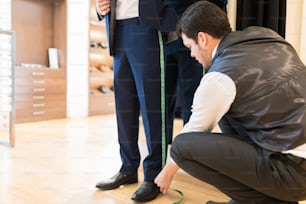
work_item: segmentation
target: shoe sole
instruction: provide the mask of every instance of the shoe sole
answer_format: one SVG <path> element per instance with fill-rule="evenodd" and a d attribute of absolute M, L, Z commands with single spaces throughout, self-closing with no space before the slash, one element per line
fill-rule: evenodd
<path fill-rule="evenodd" d="M 138 199 L 131 197 L 131 201 L 132 200 L 139 202 L 146 202 L 151 201 L 157 198 L 161 193 L 160 191 L 156 196 L 154 196 L 144 199 Z"/>
<path fill-rule="evenodd" d="M 159 194 L 156 196 L 151 198 L 143 199 L 136 199 L 132 198 L 130 199 L 138 202 L 146 202 L 151 201 L 157 198 Z"/>

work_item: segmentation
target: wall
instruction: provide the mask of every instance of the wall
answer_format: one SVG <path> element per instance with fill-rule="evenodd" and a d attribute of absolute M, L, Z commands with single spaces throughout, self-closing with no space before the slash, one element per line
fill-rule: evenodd
<path fill-rule="evenodd" d="M 68 12 L 67 21 L 67 41 L 68 39 L 67 46 L 67 117 L 75 118 L 78 117 L 86 117 L 88 114 L 88 55 L 88 38 L 89 22 L 88 24 L 89 16 L 89 1 L 79 0 L 68 0 L 67 3 Z"/>
<path fill-rule="evenodd" d="M 306 42 L 305 38 L 306 34 L 306 1 L 304 0 L 287 0 L 287 10 L 286 31 L 286 40 L 287 40 L 295 47 L 301 58 L 305 65 L 306 63 Z"/>
<path fill-rule="evenodd" d="M 11 0 L 0 0 L 0 29 L 6 30 L 10 30 L 11 28 Z"/>
<path fill-rule="evenodd" d="M 237 0 L 228 0 L 228 16 L 230 23 L 231 26 L 233 31 L 237 30 L 236 29 L 236 16 L 237 8 L 236 10 L 237 6 Z"/>

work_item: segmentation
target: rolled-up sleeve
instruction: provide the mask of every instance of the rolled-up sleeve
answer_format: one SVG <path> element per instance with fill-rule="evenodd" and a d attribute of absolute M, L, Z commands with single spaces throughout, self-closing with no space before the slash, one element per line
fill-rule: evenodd
<path fill-rule="evenodd" d="M 209 72 L 203 76 L 199 86 L 196 91 L 194 96 L 192 108 L 192 114 L 190 118 L 188 123 L 183 127 L 182 133 L 191 132 L 211 132 L 216 125 L 223 116 L 229 109 L 235 98 L 236 94 L 236 87 L 234 81 L 228 76 L 222 73 L 216 72 Z"/>

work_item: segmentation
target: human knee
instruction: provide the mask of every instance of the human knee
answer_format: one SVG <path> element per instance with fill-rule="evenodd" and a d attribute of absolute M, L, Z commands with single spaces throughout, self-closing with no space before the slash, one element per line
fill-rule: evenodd
<path fill-rule="evenodd" d="M 188 134 L 186 133 L 176 136 L 175 139 L 173 141 L 170 151 L 171 158 L 176 162 L 180 161 L 182 157 L 184 150 L 184 149 L 186 146 L 186 142 L 188 138 Z"/>

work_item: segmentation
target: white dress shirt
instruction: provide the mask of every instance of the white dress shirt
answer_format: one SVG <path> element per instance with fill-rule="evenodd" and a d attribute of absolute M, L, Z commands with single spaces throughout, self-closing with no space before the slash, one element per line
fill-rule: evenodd
<path fill-rule="evenodd" d="M 139 12 L 138 10 L 139 4 L 139 0 L 117 0 L 116 7 L 116 19 L 119 20 L 127 19 L 137 17 L 139 16 Z"/>
<path fill-rule="evenodd" d="M 192 108 L 192 113 L 188 123 L 183 127 L 182 133 L 187 132 L 192 132 L 196 131 L 204 132 L 202 131 L 208 132 L 212 131 L 222 117 L 229 109 L 236 96 L 236 89 L 235 84 L 232 79 L 228 76 L 222 73 L 216 72 L 211 72 L 204 75 L 194 95 L 193 103 Z"/>

